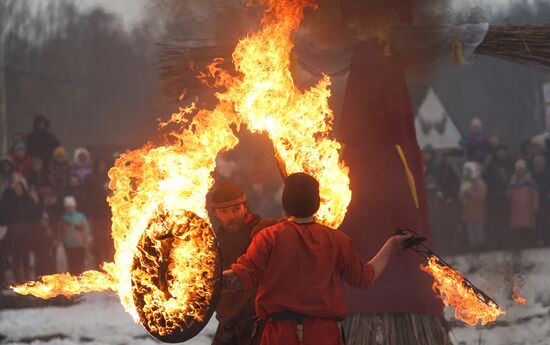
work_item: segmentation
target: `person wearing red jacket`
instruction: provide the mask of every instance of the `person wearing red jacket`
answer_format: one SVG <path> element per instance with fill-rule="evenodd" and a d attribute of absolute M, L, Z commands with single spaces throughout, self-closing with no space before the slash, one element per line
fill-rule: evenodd
<path fill-rule="evenodd" d="M 313 218 L 319 207 L 319 183 L 312 177 L 303 173 L 296 173 L 287 177 L 283 192 L 283 207 L 288 217 L 286 221 L 264 229 L 255 236 L 246 253 L 231 266 L 231 270 L 224 271 L 224 289 L 250 289 L 258 287 L 256 299 L 256 310 L 258 317 L 267 321 L 261 341 L 262 345 L 282 344 L 287 345 L 342 345 L 343 341 L 338 328 L 338 322 L 346 317 L 347 309 L 345 282 L 354 287 L 366 289 L 381 275 L 393 253 L 402 251 L 407 236 L 392 236 L 372 260 L 365 264 L 354 248 L 349 237 L 343 233 L 329 228 L 315 222 Z"/>

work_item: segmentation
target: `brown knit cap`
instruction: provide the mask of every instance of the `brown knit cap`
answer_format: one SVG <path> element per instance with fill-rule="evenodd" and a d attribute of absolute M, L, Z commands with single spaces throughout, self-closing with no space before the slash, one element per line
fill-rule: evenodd
<path fill-rule="evenodd" d="M 224 208 L 234 206 L 246 202 L 246 197 L 239 186 L 235 184 L 229 183 L 224 183 L 219 186 L 216 189 L 213 193 L 211 199 L 213 208 Z"/>

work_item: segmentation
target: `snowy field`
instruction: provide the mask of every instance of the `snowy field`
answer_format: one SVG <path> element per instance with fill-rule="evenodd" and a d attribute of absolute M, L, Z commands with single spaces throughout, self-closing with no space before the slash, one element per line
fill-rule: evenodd
<path fill-rule="evenodd" d="M 448 258 L 450 262 L 467 275 L 476 284 L 487 291 L 508 312 L 490 327 L 471 327 L 454 319 L 449 311 L 447 316 L 452 326 L 451 337 L 456 345 L 510 345 L 514 344 L 541 345 L 550 345 L 550 249 L 537 249 L 523 252 L 520 256 L 515 256 L 510 253 L 495 253 Z M 106 294 L 90 294 L 81 297 L 80 302 L 68 307 L 50 307 L 0 311 L 0 344 L 65 345 L 124 345 L 129 344 L 146 345 L 159 343 L 153 339 L 125 313 L 115 296 Z M 202 333 L 186 344 L 195 345 L 210 344 L 217 323 L 212 320 Z M 515 279 L 520 287 L 520 294 L 528 300 L 524 306 L 511 301 L 512 283 Z"/>

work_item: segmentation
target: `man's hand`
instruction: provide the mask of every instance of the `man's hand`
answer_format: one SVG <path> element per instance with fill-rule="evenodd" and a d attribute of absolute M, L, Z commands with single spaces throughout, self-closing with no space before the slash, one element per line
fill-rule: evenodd
<path fill-rule="evenodd" d="M 223 270 L 222 285 L 222 289 L 227 290 L 238 290 L 243 288 L 242 284 L 238 278 L 234 273 L 232 270 L 225 270 L 224 272 Z"/>
<path fill-rule="evenodd" d="M 400 255 L 407 249 L 406 246 L 406 241 L 409 240 L 415 236 L 412 234 L 407 234 L 405 235 L 395 235 L 391 237 L 388 241 L 391 242 L 392 245 L 395 251 L 398 255 Z"/>

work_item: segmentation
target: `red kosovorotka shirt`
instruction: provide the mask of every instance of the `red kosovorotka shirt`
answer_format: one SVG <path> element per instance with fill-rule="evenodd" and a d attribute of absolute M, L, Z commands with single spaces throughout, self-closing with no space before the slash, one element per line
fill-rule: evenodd
<path fill-rule="evenodd" d="M 316 223 L 300 224 L 286 221 L 264 229 L 255 236 L 246 253 L 230 266 L 246 290 L 258 286 L 256 301 L 256 312 L 259 317 L 267 320 L 272 314 L 285 311 L 292 311 L 309 317 L 304 318 L 303 344 L 342 344 L 336 321 L 345 318 L 347 313 L 346 290 L 344 281 L 356 288 L 369 288 L 375 274 L 372 265 L 365 264 L 353 247 L 351 241 L 347 235 Z M 290 345 L 298 343 L 295 321 L 291 320 L 269 321 L 262 337 L 262 345 L 281 344 Z"/>

